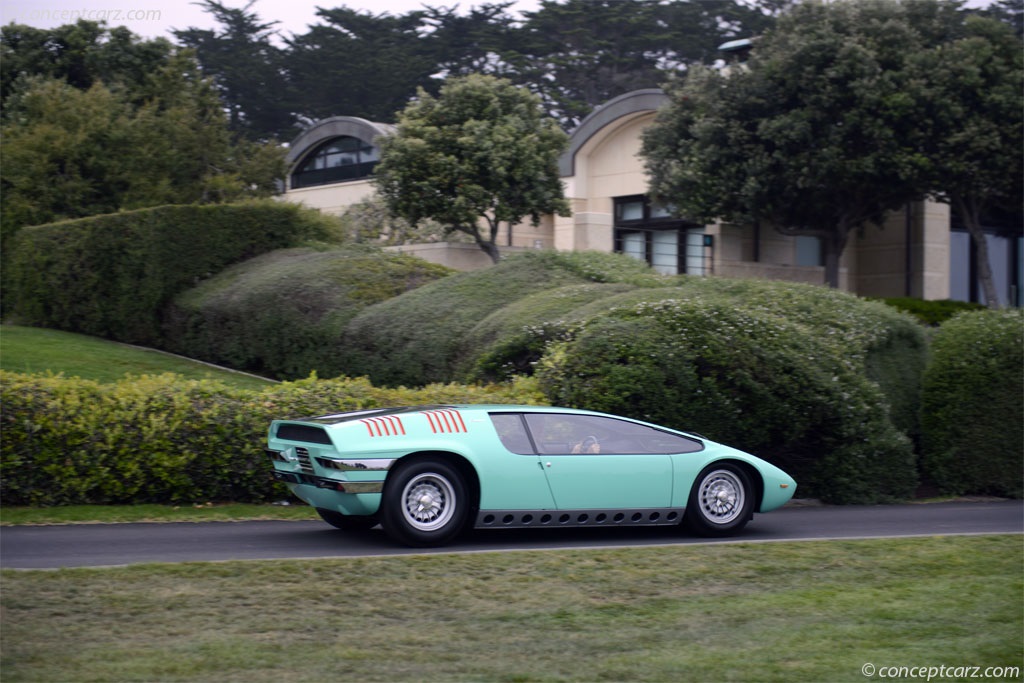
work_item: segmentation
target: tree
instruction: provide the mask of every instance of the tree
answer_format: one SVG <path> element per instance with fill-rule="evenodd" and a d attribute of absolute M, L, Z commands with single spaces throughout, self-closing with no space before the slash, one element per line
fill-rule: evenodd
<path fill-rule="evenodd" d="M 507 0 L 496 4 L 486 3 L 478 7 L 472 5 L 465 16 L 460 16 L 456 11 L 458 6 L 436 8 L 427 6 L 423 19 L 424 24 L 430 27 L 429 39 L 433 46 L 438 71 L 445 77 L 465 76 L 474 73 L 483 73 L 503 77 L 510 71 L 509 65 L 503 61 L 501 55 L 513 42 L 513 19 L 506 11 L 514 2 Z"/>
<path fill-rule="evenodd" d="M 12 23 L 0 28 L 0 97 L 4 103 L 17 86 L 18 80 L 40 76 L 58 79 L 79 90 L 87 90 L 99 81 L 109 86 L 120 85 L 141 99 L 153 94 L 145 90 L 151 74 L 165 65 L 175 50 L 172 44 L 164 39 L 143 40 L 124 27 L 107 28 L 102 22 L 81 21 L 46 30 Z"/>
<path fill-rule="evenodd" d="M 230 128 L 252 139 L 263 140 L 276 137 L 291 137 L 294 132 L 295 117 L 289 110 L 288 84 L 284 72 L 285 60 L 283 51 L 272 43 L 277 21 L 262 22 L 257 14 L 249 11 L 255 0 L 240 8 L 230 8 L 215 0 L 205 0 L 199 4 L 222 26 L 216 31 L 192 27 L 172 32 L 183 46 L 193 49 L 205 75 L 212 77 L 228 111 Z"/>
<path fill-rule="evenodd" d="M 500 222 L 508 223 L 509 231 L 528 214 L 536 225 L 543 213 L 569 214 L 556 162 L 568 139 L 553 121 L 541 113 L 539 98 L 505 80 L 477 74 L 449 80 L 436 98 L 420 89 L 419 98 L 401 113 L 395 134 L 381 139 L 381 160 L 375 170 L 375 184 L 392 212 L 415 225 L 429 217 L 445 225 L 449 233 L 457 230 L 471 236 L 482 250 L 496 263 L 500 255 L 496 240 Z"/>
<path fill-rule="evenodd" d="M 162 94 L 136 103 L 139 92 L 97 82 L 84 91 L 58 79 L 41 76 L 20 79 L 4 107 L 2 123 L 0 182 L 4 200 L 0 207 L 0 221 L 5 237 L 22 226 L 163 204 L 225 201 L 250 196 L 267 196 L 276 190 L 276 182 L 284 173 L 283 151 L 278 147 L 233 140 L 219 99 L 209 80 L 202 78 L 192 57 L 180 53 L 151 75 L 143 90 Z"/>
<path fill-rule="evenodd" d="M 1006 211 L 1016 218 L 1014 228 L 1021 232 L 1022 188 L 1024 184 L 1021 151 L 1024 147 L 1024 119 L 1022 115 L 1021 94 L 1024 83 L 1024 61 L 1021 42 L 1010 26 L 988 19 L 968 17 L 965 23 L 965 36 L 918 55 L 916 61 L 921 79 L 930 81 L 929 97 L 919 100 L 928 110 L 916 119 L 928 125 L 924 148 L 932 163 L 931 189 L 938 198 L 949 203 L 968 231 L 976 248 L 976 271 L 988 307 L 998 307 L 999 301 L 993 279 L 983 221 L 993 209 Z"/>
<path fill-rule="evenodd" d="M 978 14 L 1006 23 L 1012 27 L 1015 35 L 1019 38 L 1024 38 L 1024 0 L 999 0 L 983 10 L 977 10 Z"/>
<path fill-rule="evenodd" d="M 547 110 L 567 128 L 572 128 L 597 107 L 616 96 L 636 89 L 657 87 L 668 73 L 686 68 L 693 64 L 714 62 L 719 56 L 717 46 L 728 39 L 761 32 L 770 21 L 760 9 L 732 0 L 669 1 L 653 0 L 542 0 L 539 11 L 523 13 L 527 21 L 514 33 L 513 47 L 502 55 L 515 69 L 515 82 L 528 86 L 543 97 Z"/>
<path fill-rule="evenodd" d="M 437 69 L 432 53 L 431 41 L 424 35 L 423 12 L 412 12 L 403 16 L 377 15 L 341 7 L 336 9 L 318 9 L 322 22 L 310 27 L 308 33 L 288 39 L 287 60 L 288 77 L 296 100 L 292 109 L 303 117 L 314 120 L 340 114 L 362 117 L 372 121 L 389 122 L 415 95 L 418 87 L 426 86 Z"/>
<path fill-rule="evenodd" d="M 645 135 L 642 152 L 652 180 L 652 192 L 694 220 L 758 221 L 770 224 L 785 234 L 817 236 L 822 239 L 827 284 L 838 287 L 839 260 L 850 234 L 870 223 L 880 223 L 886 213 L 927 195 L 931 163 L 924 152 L 919 104 L 927 93 L 920 72 L 907 64 L 911 56 L 949 40 L 955 29 L 959 4 L 940 0 L 852 0 L 829 3 L 806 3 L 793 7 L 757 45 L 747 67 L 725 73 L 703 70 L 669 87 L 671 103 Z"/>

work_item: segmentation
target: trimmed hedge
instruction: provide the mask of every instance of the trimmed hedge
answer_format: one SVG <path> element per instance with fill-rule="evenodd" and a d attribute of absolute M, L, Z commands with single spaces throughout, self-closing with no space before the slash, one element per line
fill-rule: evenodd
<path fill-rule="evenodd" d="M 643 263 L 625 256 L 590 253 L 581 254 L 550 251 L 538 251 L 513 255 L 490 268 L 455 275 L 368 308 L 357 316 L 346 329 L 345 336 L 353 355 L 353 365 L 348 374 L 369 376 L 378 385 L 415 385 L 464 377 L 482 351 L 480 338 L 472 335 L 474 328 L 492 313 L 526 297 L 568 285 L 592 282 L 656 282 L 662 279 Z"/>
<path fill-rule="evenodd" d="M 895 297 L 881 300 L 886 304 L 909 314 L 915 318 L 922 324 L 932 327 L 937 327 L 954 316 L 967 311 L 976 310 L 983 310 L 987 308 L 982 304 L 952 300 L 925 300 L 909 297 Z"/>
<path fill-rule="evenodd" d="M 579 320 L 579 310 L 592 302 L 603 302 L 618 294 L 634 290 L 636 286 L 626 283 L 585 283 L 544 290 L 524 297 L 512 303 L 497 309 L 474 326 L 465 337 L 465 347 L 472 350 L 459 372 L 459 377 L 474 381 L 506 381 L 517 375 L 532 375 L 536 363 L 542 358 L 548 343 L 561 337 L 572 323 Z"/>
<path fill-rule="evenodd" d="M 14 237 L 6 261 L 7 308 L 20 323 L 82 333 L 132 343 L 160 346 L 162 313 L 175 295 L 230 265 L 268 251 L 327 236 L 330 223 L 318 213 L 289 203 L 268 201 L 223 205 L 166 206 L 24 228 Z"/>
<path fill-rule="evenodd" d="M 927 338 L 924 328 L 910 316 L 885 305 L 830 288 L 778 281 L 734 280 L 722 278 L 686 279 L 686 288 L 706 296 L 716 293 L 729 297 L 735 304 L 754 311 L 763 311 L 803 325 L 857 365 L 868 379 L 880 386 L 891 420 L 901 431 L 916 440 L 920 432 L 919 413 L 921 381 L 927 360 Z"/>
<path fill-rule="evenodd" d="M 857 361 L 819 338 L 819 332 L 767 312 L 744 309 L 733 301 L 711 300 L 667 300 L 617 308 L 578 326 L 566 341 L 553 343 L 540 365 L 538 376 L 544 393 L 553 403 L 584 406 L 698 432 L 756 454 L 786 469 L 799 483 L 802 495 L 837 503 L 869 503 L 910 497 L 918 481 L 911 443 L 891 422 L 884 397 L 877 385 L 867 379 Z"/>
<path fill-rule="evenodd" d="M 277 385 L 259 392 L 236 390 L 211 380 L 184 380 L 174 375 L 142 376 L 107 385 L 87 380 L 0 372 L 0 394 L 4 407 L 0 420 L 0 495 L 6 505 L 37 505 L 171 503 L 216 501 L 265 502 L 287 496 L 287 489 L 271 481 L 263 449 L 270 420 L 376 407 L 447 403 L 539 403 L 541 398 L 529 381 L 500 386 L 432 385 L 417 390 L 377 388 L 364 379 L 305 380 Z"/>
<path fill-rule="evenodd" d="M 924 474 L 946 494 L 991 494 L 1018 498 L 1022 497 L 1024 461 L 1024 312 L 1019 310 L 986 311 L 964 313 L 943 324 L 934 336 L 931 361 L 924 376 L 922 407 L 923 416 L 922 469 Z"/>
<path fill-rule="evenodd" d="M 294 379 L 308 376 L 311 371 L 325 378 L 351 373 L 345 341 L 344 325 L 367 306 L 390 299 L 451 274 L 453 270 L 407 255 L 386 253 L 374 247 L 355 246 L 326 249 L 298 248 L 271 252 L 237 265 L 178 296 L 167 311 L 165 348 L 185 355 L 281 379 Z"/>
<path fill-rule="evenodd" d="M 620 283 L 575 285 L 539 292 L 500 308 L 476 325 L 467 335 L 467 348 L 475 350 L 474 366 L 459 377 L 490 381 L 505 380 L 514 373 L 529 373 L 543 355 L 546 344 L 563 338 L 572 324 L 597 318 L 614 309 L 667 300 L 696 305 L 716 301 L 747 311 L 767 313 L 807 327 L 833 351 L 852 361 L 869 380 L 877 384 L 884 394 L 883 403 L 896 427 L 915 440 L 919 433 L 919 411 L 921 376 L 926 363 L 927 343 L 924 329 L 912 318 L 878 302 L 871 302 L 834 290 L 795 283 L 683 277 L 636 284 Z"/>

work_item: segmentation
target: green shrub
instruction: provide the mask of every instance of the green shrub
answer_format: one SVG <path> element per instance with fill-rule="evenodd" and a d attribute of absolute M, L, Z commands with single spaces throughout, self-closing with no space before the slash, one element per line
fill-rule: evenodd
<path fill-rule="evenodd" d="M 927 339 L 924 328 L 909 316 L 877 302 L 868 301 L 838 290 L 796 283 L 716 278 L 686 278 L 682 288 L 707 296 L 715 294 L 727 296 L 748 310 L 766 312 L 803 325 L 858 366 L 868 379 L 880 387 L 892 422 L 904 433 L 916 440 L 920 432 L 919 415 L 921 380 L 927 357 Z"/>
<path fill-rule="evenodd" d="M 312 371 L 326 378 L 350 373 L 343 327 L 363 309 L 451 274 L 452 270 L 408 255 L 386 253 L 371 247 L 350 246 L 323 250 L 304 248 L 274 251 L 236 265 L 178 296 L 166 312 L 166 348 L 189 356 L 282 379 L 306 378 Z"/>
<path fill-rule="evenodd" d="M 1024 466 L 1024 315 L 1021 310 L 985 311 L 962 313 L 942 325 L 933 339 L 932 358 L 924 377 L 922 408 L 922 472 L 944 492 L 951 494 L 988 494 L 1021 497 Z"/>
<path fill-rule="evenodd" d="M 478 354 L 473 372 L 463 376 L 498 381 L 513 372 L 528 373 L 543 354 L 546 343 L 559 339 L 573 323 L 598 318 L 614 309 L 667 300 L 696 305 L 712 302 L 780 317 L 804 327 L 818 339 L 853 363 L 867 379 L 877 384 L 884 396 L 882 403 L 896 427 L 915 440 L 919 433 L 920 384 L 926 357 L 925 330 L 911 318 L 877 302 L 870 302 L 836 290 L 792 283 L 688 277 L 664 278 L 633 284 L 618 283 L 575 285 L 538 292 L 497 310 L 474 327 L 466 337 Z"/>
<path fill-rule="evenodd" d="M 368 308 L 359 314 L 346 329 L 345 337 L 355 357 L 350 374 L 369 376 L 378 385 L 417 385 L 463 377 L 470 371 L 482 350 L 478 345 L 490 343 L 470 335 L 477 325 L 494 312 L 528 296 L 573 284 L 620 281 L 655 281 L 660 278 L 643 263 L 625 256 L 593 253 L 576 254 L 551 251 L 538 251 L 513 255 L 489 268 L 455 275 Z"/>
<path fill-rule="evenodd" d="M 959 313 L 972 310 L 981 310 L 986 307 L 981 304 L 950 300 L 925 300 L 909 297 L 895 297 L 881 300 L 886 304 L 914 316 L 921 323 L 928 326 L 937 327 Z"/>
<path fill-rule="evenodd" d="M 730 301 L 712 299 L 653 301 L 614 309 L 577 326 L 568 340 L 552 344 L 539 367 L 538 380 L 551 403 L 589 407 L 693 431 L 759 455 L 785 469 L 797 479 L 802 494 L 838 503 L 866 503 L 909 497 L 917 484 L 911 443 L 891 424 L 880 389 L 866 378 L 857 363 L 819 338 L 817 332 L 768 312 L 749 310 Z"/>
<path fill-rule="evenodd" d="M 126 503 L 174 503 L 211 501 L 264 502 L 286 496 L 286 488 L 271 482 L 263 449 L 270 420 L 385 406 L 456 403 L 538 403 L 541 397 L 529 381 L 499 386 L 430 385 L 419 390 L 377 388 L 364 379 L 306 380 L 280 384 L 259 392 L 238 390 L 210 380 L 183 380 L 176 375 L 143 376 L 103 385 L 87 380 L 0 372 L 0 395 L 5 409 L 0 416 L 0 496 L 7 505 L 48 505 Z"/>
<path fill-rule="evenodd" d="M 528 295 L 496 310 L 474 326 L 465 336 L 465 346 L 475 354 L 467 357 L 465 366 L 459 369 L 459 375 L 467 379 L 489 381 L 505 381 L 517 375 L 532 375 L 535 364 L 540 360 L 548 343 L 559 338 L 577 318 L 576 311 L 594 301 L 603 301 L 617 294 L 632 290 L 636 287 L 626 283 L 587 283 L 569 285 Z"/>
<path fill-rule="evenodd" d="M 319 214 L 292 204 L 268 201 L 225 205 L 166 206 L 24 228 L 13 239 L 7 261 L 10 311 L 18 322 L 129 342 L 158 346 L 161 335 L 161 315 L 174 296 L 229 265 L 272 250 L 326 236 L 329 222 Z"/>

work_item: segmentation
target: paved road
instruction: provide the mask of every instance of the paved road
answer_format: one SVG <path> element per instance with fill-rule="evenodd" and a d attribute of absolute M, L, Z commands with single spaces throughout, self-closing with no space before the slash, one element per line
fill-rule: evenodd
<path fill-rule="evenodd" d="M 35 526 L 0 528 L 0 568 L 48 568 L 127 565 L 140 563 L 374 556 L 425 553 L 709 543 L 977 534 L 1024 533 L 1024 501 L 977 502 L 966 502 L 858 507 L 790 507 L 765 515 L 757 515 L 739 538 L 711 541 L 686 535 L 673 528 L 597 529 L 491 530 L 475 532 L 444 549 L 414 550 L 394 545 L 379 529 L 356 535 L 343 533 L 321 522 L 287 521 Z"/>

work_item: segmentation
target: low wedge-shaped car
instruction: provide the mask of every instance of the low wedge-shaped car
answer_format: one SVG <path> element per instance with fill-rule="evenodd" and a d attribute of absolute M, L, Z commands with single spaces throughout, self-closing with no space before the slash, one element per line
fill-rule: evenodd
<path fill-rule="evenodd" d="M 784 471 L 754 456 L 695 435 L 626 418 L 584 410 L 550 407 L 498 405 L 440 405 L 358 411 L 294 420 L 276 420 L 270 425 L 267 450 L 277 480 L 285 483 L 297 497 L 314 507 L 326 522 L 344 530 L 367 529 L 379 523 L 390 537 L 409 546 L 437 546 L 449 541 L 465 528 L 583 527 L 682 524 L 700 535 L 721 536 L 738 533 L 757 512 L 768 512 L 785 504 L 794 495 L 796 484 Z"/>

